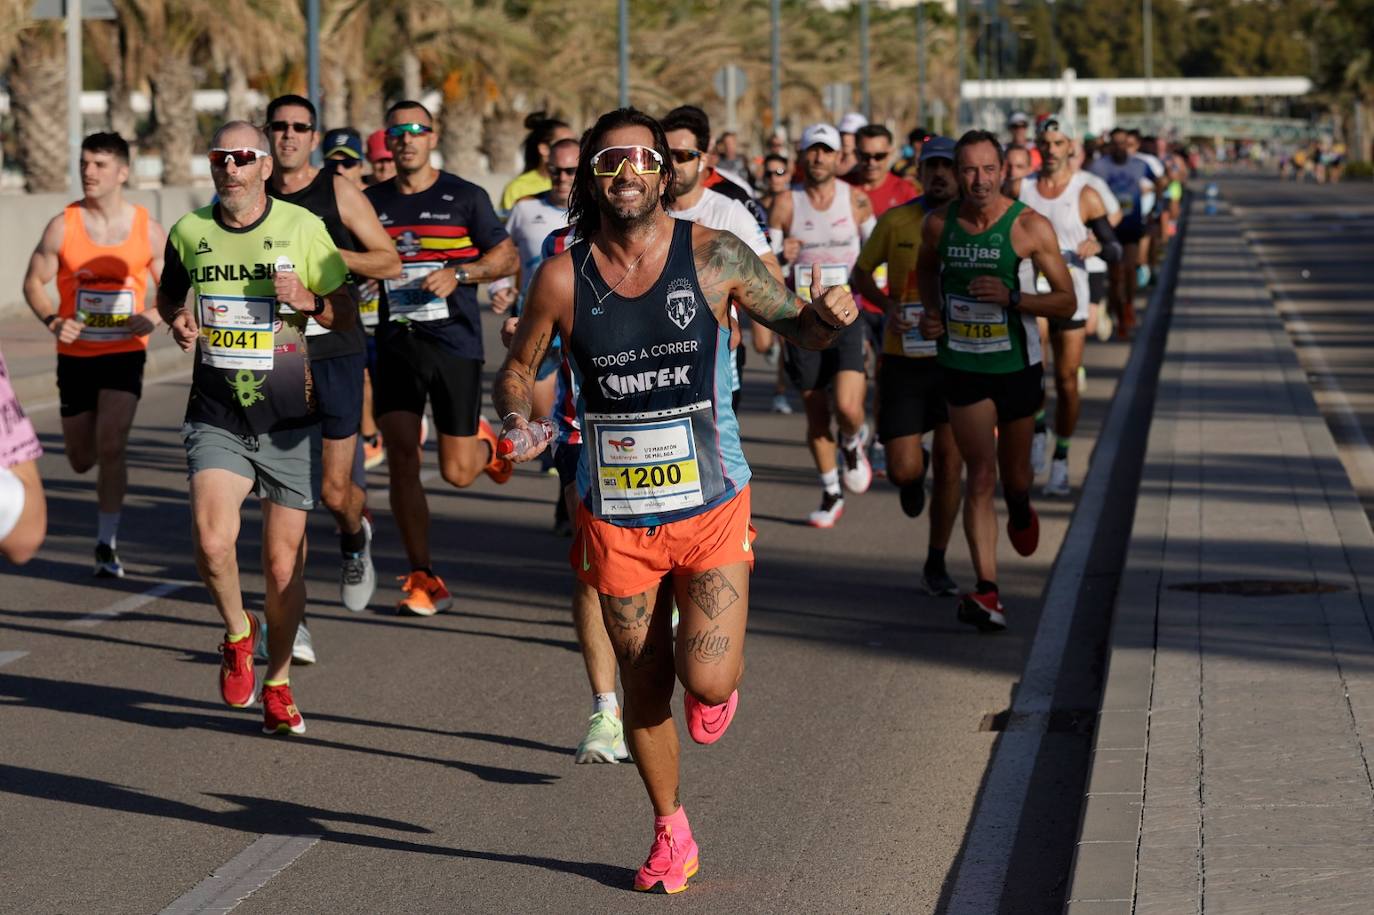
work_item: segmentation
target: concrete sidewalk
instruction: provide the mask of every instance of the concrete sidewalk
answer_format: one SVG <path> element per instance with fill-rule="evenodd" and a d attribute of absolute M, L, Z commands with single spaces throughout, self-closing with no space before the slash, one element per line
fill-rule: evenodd
<path fill-rule="evenodd" d="M 1216 216 L 1194 211 L 1182 261 L 1129 550 L 1113 621 L 1107 674 L 1067 908 L 1072 915 L 1099 913 L 1266 912 L 1368 912 L 1374 895 L 1374 793 L 1367 761 L 1374 727 L 1374 640 L 1370 637 L 1374 590 L 1374 535 L 1346 475 L 1293 348 L 1238 224 L 1224 205 Z"/>
<path fill-rule="evenodd" d="M 0 350 L 3 354 L 12 385 L 22 405 L 28 410 L 57 400 L 56 369 L 56 346 L 52 333 L 25 307 L 22 312 L 10 312 L 0 319 Z M 164 327 L 158 327 L 151 335 L 144 375 L 145 383 L 182 369 L 190 371 L 193 355 L 180 351 Z"/>

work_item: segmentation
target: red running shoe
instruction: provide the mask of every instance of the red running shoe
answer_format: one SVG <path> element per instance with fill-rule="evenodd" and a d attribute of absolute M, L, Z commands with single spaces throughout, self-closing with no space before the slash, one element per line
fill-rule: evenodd
<path fill-rule="evenodd" d="M 305 724 L 294 701 L 289 684 L 264 685 L 262 693 L 264 712 L 263 733 L 268 734 L 283 734 L 287 733 L 299 735 L 305 733 Z"/>
<path fill-rule="evenodd" d="M 1039 533 L 1038 515 L 1032 507 L 1030 513 L 1030 522 L 1025 528 L 1019 529 L 1014 528 L 1009 518 L 1006 528 L 1007 533 L 1012 545 L 1018 554 L 1024 557 L 1032 556 L 1038 547 Z"/>
<path fill-rule="evenodd" d="M 259 641 L 261 625 L 253 613 L 245 612 L 249 625 L 249 634 L 243 638 L 232 642 L 226 637 L 220 648 L 222 659 L 219 678 L 221 695 L 225 703 L 231 707 L 242 708 L 251 706 L 256 698 L 256 684 L 253 659 L 255 644 Z"/>
<path fill-rule="evenodd" d="M 959 601 L 957 613 L 959 621 L 975 626 L 982 632 L 993 632 L 1006 630 L 1005 608 L 1001 605 L 998 592 L 993 591 L 982 594 L 973 592 L 963 595 Z"/>
<path fill-rule="evenodd" d="M 484 472 L 496 483 L 503 484 L 509 480 L 514 470 L 514 463 L 507 458 L 498 457 L 498 437 L 485 417 L 479 417 L 479 424 L 477 434 L 478 438 L 488 443 L 491 451 L 491 457 L 488 463 L 484 468 Z"/>
<path fill-rule="evenodd" d="M 643 892 L 656 892 L 675 894 L 687 889 L 687 881 L 699 871 L 699 856 L 698 847 L 689 830 L 682 836 L 675 834 L 672 825 L 665 824 L 656 827 L 652 846 L 646 861 L 636 873 L 634 889 Z"/>
<path fill-rule="evenodd" d="M 684 700 L 688 731 L 693 740 L 699 744 L 708 745 L 717 741 L 724 733 L 733 719 L 739 701 L 738 690 L 733 690 L 726 703 L 710 707 L 702 703 L 689 693 L 685 693 Z"/>

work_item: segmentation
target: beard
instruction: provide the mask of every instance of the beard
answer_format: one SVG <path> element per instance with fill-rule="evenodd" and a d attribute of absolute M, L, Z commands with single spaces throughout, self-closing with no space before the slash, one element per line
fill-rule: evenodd
<path fill-rule="evenodd" d="M 613 184 L 606 193 L 598 196 L 598 206 L 604 220 L 609 224 L 623 231 L 627 231 L 651 223 L 659 206 L 660 198 L 656 191 L 641 183 L 642 194 L 638 199 L 624 201 L 616 199 L 613 195 L 616 190 L 634 186 L 632 182 L 621 184 Z"/>

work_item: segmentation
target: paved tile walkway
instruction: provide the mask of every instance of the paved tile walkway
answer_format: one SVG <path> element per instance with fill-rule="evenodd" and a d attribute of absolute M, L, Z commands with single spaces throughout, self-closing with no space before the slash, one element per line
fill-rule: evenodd
<path fill-rule="evenodd" d="M 1224 207 L 1216 216 L 1194 212 L 1182 262 L 1129 551 L 1113 622 L 1109 666 L 1068 906 L 1069 913 L 1368 913 L 1374 906 L 1374 795 L 1368 762 L 1374 725 L 1374 538 L 1240 228 Z M 1214 592 L 1223 582 L 1321 585 L 1330 591 L 1252 595 Z"/>

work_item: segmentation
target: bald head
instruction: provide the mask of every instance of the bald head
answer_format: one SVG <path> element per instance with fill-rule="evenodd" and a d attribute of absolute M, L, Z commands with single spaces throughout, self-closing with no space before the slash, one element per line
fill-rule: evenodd
<path fill-rule="evenodd" d="M 250 147 L 270 151 L 268 139 L 263 131 L 252 123 L 241 120 L 234 120 L 224 124 L 215 131 L 211 141 L 211 148 L 241 148 Z"/>

